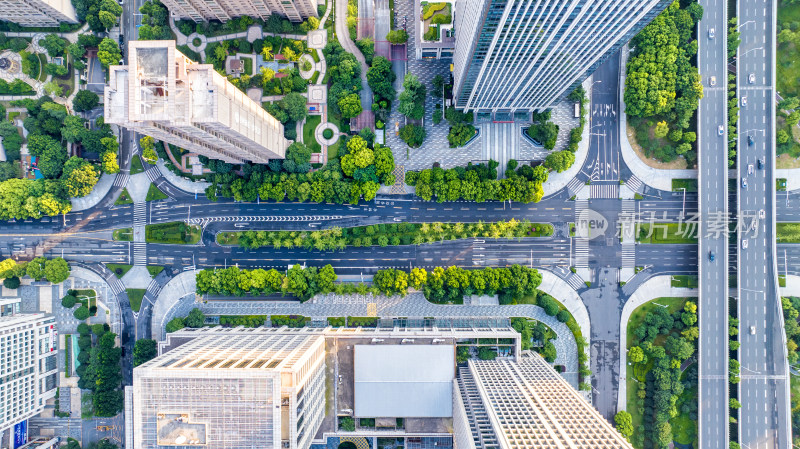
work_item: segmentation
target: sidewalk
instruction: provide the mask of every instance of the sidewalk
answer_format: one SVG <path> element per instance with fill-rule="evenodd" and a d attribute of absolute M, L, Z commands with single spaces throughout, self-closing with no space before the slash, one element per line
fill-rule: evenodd
<path fill-rule="evenodd" d="M 191 309 L 200 305 L 195 302 L 196 278 L 196 271 L 186 271 L 179 274 L 168 282 L 162 289 L 158 295 L 153 306 L 152 313 L 151 338 L 160 341 L 164 340 L 166 333 L 164 329 L 167 322 L 176 316 L 185 317 Z"/>
<path fill-rule="evenodd" d="M 175 187 L 186 192 L 197 194 L 204 194 L 206 188 L 212 184 L 205 181 L 192 181 L 176 175 L 166 167 L 164 160 L 159 159 L 156 166 L 166 180 Z"/>
<path fill-rule="evenodd" d="M 657 169 L 649 166 L 642 161 L 634 151 L 627 137 L 626 126 L 627 119 L 625 113 L 624 88 L 619 89 L 620 108 L 621 112 L 620 117 L 620 136 L 621 152 L 625 163 L 634 175 L 647 185 L 660 190 L 668 191 L 672 191 L 672 179 L 685 179 L 687 178 L 696 179 L 698 175 L 696 169 L 679 169 L 671 170 Z M 626 63 L 629 52 L 627 44 L 623 47 L 620 62 L 620 86 L 625 86 Z"/>
<path fill-rule="evenodd" d="M 782 178 L 786 179 L 786 191 L 792 191 L 800 189 L 800 168 L 796 168 L 792 169 L 775 169 L 775 178 Z"/>
<path fill-rule="evenodd" d="M 625 410 L 627 402 L 627 325 L 633 311 L 638 307 L 654 299 L 661 297 L 698 297 L 698 289 L 682 288 L 671 287 L 671 276 L 665 275 L 661 275 L 649 279 L 641 285 L 629 298 L 623 307 L 620 324 L 620 330 L 619 367 L 618 410 Z"/>
<path fill-rule="evenodd" d="M 575 154 L 575 161 L 571 167 L 564 172 L 558 173 L 554 171 L 549 173 L 548 179 L 542 186 L 545 198 L 549 195 L 555 194 L 567 186 L 577 175 L 581 170 L 588 154 L 590 140 L 589 136 L 592 125 L 591 118 L 591 113 L 587 112 L 588 118 L 584 126 L 581 141 L 578 145 L 578 149 Z M 584 81 L 583 86 L 587 93 L 588 101 L 588 107 L 591 108 L 591 96 L 593 80 L 593 76 L 591 76 Z"/>
<path fill-rule="evenodd" d="M 72 210 L 74 212 L 90 209 L 99 203 L 109 192 L 113 185 L 117 175 L 103 174 L 90 194 L 84 197 L 78 198 L 71 198 Z"/>

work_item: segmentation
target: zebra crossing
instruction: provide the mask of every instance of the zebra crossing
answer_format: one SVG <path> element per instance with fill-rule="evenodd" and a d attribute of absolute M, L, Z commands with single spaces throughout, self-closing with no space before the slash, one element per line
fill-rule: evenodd
<path fill-rule="evenodd" d="M 626 181 L 626 186 L 631 190 L 635 192 L 639 192 L 643 185 L 643 183 L 639 178 L 634 175 L 630 175 L 632 176 Z"/>
<path fill-rule="evenodd" d="M 135 202 L 134 205 L 134 221 L 133 223 L 134 227 L 139 226 L 145 226 L 147 223 L 147 202 Z"/>
<path fill-rule="evenodd" d="M 116 187 L 125 187 L 128 181 L 130 175 L 122 173 L 118 173 L 114 181 L 113 186 Z"/>
<path fill-rule="evenodd" d="M 571 196 L 576 195 L 584 185 L 584 182 L 577 178 L 574 178 L 568 183 L 567 188 L 568 194 Z"/>
<path fill-rule="evenodd" d="M 590 187 L 590 198 L 595 199 L 619 199 L 619 184 L 591 184 Z"/>
<path fill-rule="evenodd" d="M 125 288 L 122 282 L 116 276 L 112 275 L 110 279 L 106 279 L 107 282 L 110 286 L 115 295 L 119 294 L 125 291 Z"/>
<path fill-rule="evenodd" d="M 133 244 L 134 254 L 134 258 L 133 256 L 134 261 L 133 265 L 138 266 L 147 266 L 147 244 L 143 242 L 134 242 Z"/>
<path fill-rule="evenodd" d="M 586 286 L 582 278 L 574 273 L 570 273 L 566 280 L 566 281 L 573 289 L 578 290 Z"/>
<path fill-rule="evenodd" d="M 160 292 L 162 288 L 162 284 L 158 283 L 154 278 L 148 285 L 146 289 L 151 295 L 154 298 L 156 298 Z"/>
<path fill-rule="evenodd" d="M 589 252 L 589 239 L 577 236 L 573 238 L 574 244 L 574 266 L 580 268 L 588 268 Z M 575 220 L 577 224 L 581 216 L 588 208 L 588 200 L 582 199 L 575 201 Z"/>
<path fill-rule="evenodd" d="M 146 173 L 148 178 L 151 182 L 155 182 L 161 175 L 160 171 L 154 166 L 144 172 Z"/>
<path fill-rule="evenodd" d="M 628 243 L 622 243 L 622 268 L 635 268 L 636 264 L 635 255 L 635 244 L 632 242 Z"/>

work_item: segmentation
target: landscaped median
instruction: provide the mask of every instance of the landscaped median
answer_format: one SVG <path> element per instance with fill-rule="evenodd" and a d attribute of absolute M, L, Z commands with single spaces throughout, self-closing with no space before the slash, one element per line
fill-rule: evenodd
<path fill-rule="evenodd" d="M 182 244 L 197 244 L 200 240 L 202 231 L 199 226 L 189 225 L 182 222 L 172 222 L 168 223 L 152 224 L 145 226 L 146 242 L 149 243 Z"/>
<path fill-rule="evenodd" d="M 696 244 L 697 240 L 696 235 L 697 231 L 697 227 L 686 223 L 643 223 L 637 225 L 637 233 L 636 242 L 641 243 L 668 244 Z"/>
<path fill-rule="evenodd" d="M 490 223 L 395 223 L 345 228 L 334 228 L 318 231 L 305 232 L 299 231 L 243 231 L 221 232 L 217 234 L 217 242 L 223 245 L 237 245 L 252 249 L 268 246 L 278 249 L 282 247 L 290 248 L 297 247 L 320 250 L 332 250 L 343 249 L 347 246 L 364 247 L 376 245 L 382 246 L 417 245 L 445 240 L 451 240 L 476 237 L 491 238 L 547 237 L 553 235 L 553 225 L 546 223 L 532 223 L 525 220 L 519 221 L 513 220 L 506 222 L 502 221 Z"/>
<path fill-rule="evenodd" d="M 778 243 L 800 243 L 800 223 L 776 223 L 776 235 Z"/>

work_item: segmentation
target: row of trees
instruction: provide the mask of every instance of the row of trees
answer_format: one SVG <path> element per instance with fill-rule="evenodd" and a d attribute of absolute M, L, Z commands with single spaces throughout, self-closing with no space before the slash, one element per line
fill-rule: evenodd
<path fill-rule="evenodd" d="M 367 72 L 367 81 L 374 94 L 374 101 L 371 109 L 375 113 L 376 121 L 387 122 L 391 107 L 391 103 L 394 101 L 396 93 L 393 84 L 397 76 L 392 69 L 392 64 L 388 59 L 382 56 L 378 56 L 373 59 L 371 66 Z"/>
<path fill-rule="evenodd" d="M 116 347 L 116 334 L 110 332 L 108 326 L 99 324 L 91 327 L 82 322 L 78 327 L 79 336 L 78 345 L 81 350 L 78 357 L 80 364 L 75 371 L 80 377 L 78 384 L 80 388 L 91 390 L 91 395 L 95 416 L 108 417 L 115 416 L 123 409 L 124 401 L 121 385 L 122 377 L 120 359 L 121 361 L 121 348 Z M 91 344 L 93 339 L 91 334 L 94 334 L 95 343 Z"/>
<path fill-rule="evenodd" d="M 327 293 L 333 291 L 333 287 L 337 277 L 331 265 L 327 265 L 319 269 L 315 267 L 303 268 L 299 265 L 294 265 L 284 274 L 274 269 L 267 270 L 261 269 L 250 270 L 234 267 L 218 270 L 203 270 L 197 273 L 196 280 L 196 288 L 198 293 L 203 294 L 240 296 L 251 292 L 265 294 L 279 293 L 292 295 L 305 301 L 317 293 Z"/>
<path fill-rule="evenodd" d="M 800 345 L 800 326 L 797 319 L 800 318 L 800 298 L 796 297 L 781 297 L 784 320 L 785 330 L 787 341 L 788 359 L 789 365 L 795 365 L 798 360 L 798 354 L 797 350 Z M 800 435 L 800 397 L 793 394 L 791 398 L 792 422 L 792 429 L 793 435 Z"/>
<path fill-rule="evenodd" d="M 491 200 L 514 201 L 527 203 L 540 201 L 544 194 L 542 187 L 548 176 L 547 170 L 543 166 L 531 167 L 526 165 L 519 167 L 513 174 L 506 172 L 511 176 L 501 180 L 497 180 L 496 170 L 498 163 L 490 160 L 487 165 L 481 164 L 444 170 L 440 168 L 427 169 L 417 173 L 410 171 L 406 173 L 406 184 L 416 187 L 416 195 L 429 202 L 435 195 L 438 202 L 453 201 L 460 199 L 471 201 L 482 202 Z"/>
<path fill-rule="evenodd" d="M 585 90 L 582 86 L 577 86 L 568 96 L 569 100 L 580 104 L 580 118 L 579 125 L 570 130 L 568 147 L 562 150 L 550 153 L 545 159 L 543 164 L 547 169 L 560 173 L 570 168 L 575 163 L 575 154 L 582 139 L 583 132 L 586 121 L 586 105 L 588 101 Z M 545 139 L 550 136 L 541 135 L 538 131 L 532 138 L 539 140 L 539 138 Z M 553 128 L 545 125 L 546 132 L 551 132 Z M 555 127 L 555 134 L 557 138 L 558 127 Z"/>
<path fill-rule="evenodd" d="M 326 251 L 341 250 L 348 246 L 369 246 L 377 244 L 383 247 L 390 245 L 395 246 L 413 244 L 417 245 L 439 241 L 471 237 L 510 238 L 519 238 L 529 236 L 552 235 L 553 227 L 549 224 L 533 224 L 527 220 L 519 221 L 513 219 L 507 222 L 503 221 L 486 223 L 480 222 L 468 224 L 462 223 L 395 223 L 346 228 L 336 227 L 324 230 L 307 232 L 297 231 L 242 231 L 237 233 L 239 246 L 250 249 L 271 246 L 277 249 L 285 248 L 301 247 L 311 250 Z"/>
<path fill-rule="evenodd" d="M 550 363 L 554 362 L 557 356 L 557 352 L 555 346 L 551 341 L 558 336 L 548 327 L 544 324 L 540 322 L 524 318 L 515 317 L 510 320 L 511 327 L 521 334 L 521 346 L 522 350 L 532 350 L 540 354 L 544 359 Z"/>
<path fill-rule="evenodd" d="M 697 397 L 689 392 L 697 384 L 697 370 L 695 364 L 684 374 L 681 368 L 684 361 L 692 357 L 695 351 L 695 341 L 699 335 L 697 324 L 697 304 L 691 301 L 686 301 L 682 309 L 670 314 L 665 308 L 656 307 L 648 311 L 642 323 L 635 328 L 633 334 L 633 345 L 628 350 L 628 361 L 633 364 L 635 376 L 639 379 L 636 405 L 643 418 L 643 422 L 636 431 L 636 447 L 654 448 L 666 448 L 674 440 L 670 419 L 685 413 L 693 422 L 697 420 Z M 625 431 L 624 435 L 631 438 L 633 429 L 631 424 L 629 427 L 627 421 L 623 415 L 617 425 Z M 692 438 L 696 432 L 696 426 L 688 432 Z"/>
<path fill-rule="evenodd" d="M 10 258 L 0 261 L 0 278 L 7 279 L 18 279 L 26 275 L 37 281 L 44 279 L 54 284 L 59 284 L 68 278 L 70 274 L 70 266 L 63 258 L 59 257 L 48 259 L 42 257 L 38 257 L 28 262 L 18 262 Z"/>
<path fill-rule="evenodd" d="M 348 119 L 359 115 L 362 111 L 360 92 L 362 88 L 361 79 L 361 67 L 355 56 L 345 50 L 337 41 L 333 40 L 327 44 L 323 51 L 326 59 L 330 85 L 328 93 L 328 104 L 330 111 L 344 119 Z"/>
<path fill-rule="evenodd" d="M 96 33 L 104 32 L 115 26 L 122 12 L 122 6 L 114 0 L 72 0 L 72 3 L 75 8 L 78 18 L 82 22 L 87 22 L 93 32 Z"/>
<path fill-rule="evenodd" d="M 485 268 L 481 270 L 468 270 L 455 266 L 445 268 L 437 267 L 430 271 L 420 268 L 414 268 L 410 272 L 394 269 L 379 270 L 373 278 L 373 284 L 381 292 L 388 295 L 398 294 L 405 295 L 409 289 L 422 290 L 428 300 L 435 302 L 460 302 L 465 295 L 508 295 L 514 297 L 521 297 L 534 294 L 541 281 L 541 276 L 537 270 L 518 265 L 513 265 L 508 268 Z"/>

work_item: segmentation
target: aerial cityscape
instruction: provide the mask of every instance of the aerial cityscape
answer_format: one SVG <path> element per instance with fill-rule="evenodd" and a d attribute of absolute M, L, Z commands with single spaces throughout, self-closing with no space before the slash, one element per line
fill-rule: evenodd
<path fill-rule="evenodd" d="M 790 449 L 800 442 L 800 0 L 0 0 L 0 2 L 0 449 Z"/>

